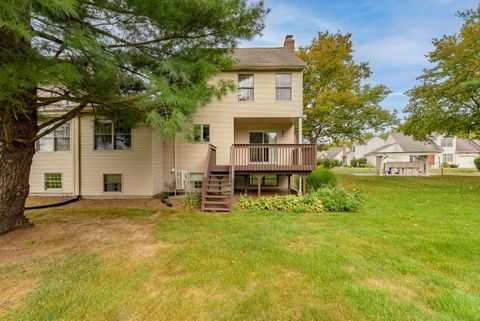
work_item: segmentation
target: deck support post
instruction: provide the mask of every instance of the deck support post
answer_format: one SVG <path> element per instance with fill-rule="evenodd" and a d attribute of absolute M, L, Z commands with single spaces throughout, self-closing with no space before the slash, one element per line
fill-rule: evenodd
<path fill-rule="evenodd" d="M 255 175 L 257 179 L 257 189 L 258 195 L 260 198 L 261 194 L 261 184 L 262 180 L 265 175 L 263 174 L 257 174 Z"/>
<path fill-rule="evenodd" d="M 248 183 L 249 176 L 247 175 L 242 176 L 244 177 L 244 196 L 247 196 L 248 192 L 248 185 L 249 181 Z"/>
<path fill-rule="evenodd" d="M 291 191 L 291 178 L 292 174 L 288 174 L 287 176 L 288 182 L 287 194 L 290 195 Z"/>

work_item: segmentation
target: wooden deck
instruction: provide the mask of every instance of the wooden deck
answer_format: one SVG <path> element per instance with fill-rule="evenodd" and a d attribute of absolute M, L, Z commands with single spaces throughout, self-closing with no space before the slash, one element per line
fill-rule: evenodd
<path fill-rule="evenodd" d="M 232 144 L 231 161 L 231 165 L 235 166 L 235 173 L 247 172 L 251 173 L 260 172 L 295 173 L 306 172 L 310 172 L 316 168 L 316 145 L 314 144 Z"/>
<path fill-rule="evenodd" d="M 235 174 L 239 174 L 245 176 L 252 174 L 257 176 L 258 186 L 258 195 L 260 195 L 261 189 L 261 178 L 267 173 L 285 174 L 288 178 L 288 192 L 290 191 L 291 181 L 291 175 L 298 174 L 304 176 L 316 168 L 316 145 L 312 144 L 235 144 L 231 146 L 230 165 L 217 164 L 216 158 L 216 146 L 209 144 L 205 165 L 202 189 L 202 200 L 201 207 L 202 211 L 215 211 L 219 212 L 230 211 L 233 205 L 233 195 L 235 184 Z"/>

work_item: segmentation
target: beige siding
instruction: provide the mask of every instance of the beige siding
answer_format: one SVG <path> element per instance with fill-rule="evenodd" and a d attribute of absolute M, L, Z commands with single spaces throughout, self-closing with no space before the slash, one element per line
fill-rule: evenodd
<path fill-rule="evenodd" d="M 82 196 L 89 197 L 132 197 L 153 196 L 153 188 L 151 171 L 152 165 L 152 130 L 148 128 L 136 128 L 132 129 L 132 150 L 113 150 L 109 151 L 101 150 L 94 150 L 94 120 L 93 116 L 82 116 L 81 121 L 81 189 Z M 103 174 L 110 174 L 122 174 L 123 184 L 123 191 L 116 193 L 103 193 Z"/>
<path fill-rule="evenodd" d="M 151 149 L 152 147 L 152 166 L 151 170 L 152 174 L 153 194 L 155 195 L 160 193 L 164 191 L 164 179 L 163 156 L 163 143 L 159 137 L 158 133 L 152 130 Z"/>
<path fill-rule="evenodd" d="M 302 73 L 298 71 L 292 72 L 292 101 L 275 101 L 275 72 L 267 71 L 256 71 L 254 72 L 226 72 L 218 75 L 210 82 L 214 83 L 220 79 L 231 80 L 237 85 L 238 73 L 254 73 L 254 101 L 248 102 L 238 102 L 238 91 L 231 92 L 221 100 L 216 100 L 207 106 L 197 111 L 193 116 L 193 124 L 210 124 L 210 142 L 217 147 L 217 164 L 230 164 L 230 146 L 237 140 L 234 128 L 235 119 L 246 118 L 258 119 L 263 118 L 262 124 L 268 124 L 271 118 L 277 119 L 282 118 L 293 121 L 302 116 L 303 105 L 302 90 Z M 197 172 L 203 171 L 207 148 L 207 144 L 197 144 L 181 139 L 177 145 L 177 168 Z M 293 128 L 288 134 L 288 139 L 293 138 L 289 143 L 294 143 Z M 264 128 L 281 128 L 286 125 L 275 125 L 271 127 Z"/>
<path fill-rule="evenodd" d="M 74 153 L 73 149 L 74 145 L 74 136 L 75 126 L 74 122 L 70 122 L 70 151 L 64 151 L 44 152 L 38 151 L 34 156 L 30 176 L 30 195 L 74 195 Z M 45 190 L 45 184 L 44 179 L 45 173 L 62 173 L 62 190 Z"/>
<path fill-rule="evenodd" d="M 174 184 L 174 175 L 172 171 L 175 167 L 174 162 L 174 142 L 164 142 L 163 147 L 163 167 L 164 187 L 165 191 L 173 191 L 175 187 Z"/>

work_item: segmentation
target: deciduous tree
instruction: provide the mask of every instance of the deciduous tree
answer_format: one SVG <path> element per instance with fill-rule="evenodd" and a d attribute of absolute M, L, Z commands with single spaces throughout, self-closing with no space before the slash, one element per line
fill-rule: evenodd
<path fill-rule="evenodd" d="M 380 104 L 390 92 L 384 85 L 371 85 L 366 83 L 372 73 L 367 63 L 356 63 L 353 58 L 353 46 L 350 34 L 319 32 L 310 45 L 300 48 L 298 55 L 307 63 L 304 73 L 304 121 L 303 125 L 304 135 L 311 143 L 316 143 L 323 146 L 332 142 L 361 139 L 369 131 L 380 131 L 393 124 L 396 119 L 395 114 L 383 109 Z"/>
<path fill-rule="evenodd" d="M 209 102 L 212 97 L 224 95 L 232 85 L 228 83 L 208 84 L 211 76 L 231 66 L 233 62 L 227 53 L 242 39 L 250 39 L 261 32 L 267 10 L 262 3 L 243 0 L 60 0 L 1 0 L 0 8 L 0 234 L 4 233 L 24 225 L 28 222 L 24 215 L 24 204 L 29 191 L 29 174 L 37 140 L 73 118 L 82 110 L 91 109 L 97 114 L 106 114 L 134 123 L 146 123 L 159 129 L 166 136 L 170 136 L 188 123 L 188 117 L 199 107 Z M 41 120 L 38 125 L 39 110 L 52 104 L 63 106 L 66 101 L 71 105 L 62 116 Z"/>
<path fill-rule="evenodd" d="M 470 10 L 459 14 L 465 21 L 459 33 L 452 35 L 446 35 L 439 39 L 433 39 L 435 49 L 428 54 L 429 61 L 434 66 L 425 70 L 423 74 L 418 79 L 421 83 L 409 91 L 410 101 L 404 112 L 409 115 L 404 125 L 405 132 L 419 139 L 425 139 L 434 134 L 443 134 L 447 136 L 456 136 L 470 138 L 480 136 L 480 7 L 476 11 Z"/>

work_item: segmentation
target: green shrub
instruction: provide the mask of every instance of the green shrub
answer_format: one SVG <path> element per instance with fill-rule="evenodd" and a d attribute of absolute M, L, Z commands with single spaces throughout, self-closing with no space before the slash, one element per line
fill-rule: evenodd
<path fill-rule="evenodd" d="M 334 167 L 338 167 L 342 166 L 342 161 L 337 159 L 336 159 L 332 162 L 334 162 Z"/>
<path fill-rule="evenodd" d="M 479 156 L 474 159 L 474 163 L 477 169 L 480 171 L 480 156 Z"/>
<path fill-rule="evenodd" d="M 460 166 L 457 164 L 450 164 L 450 168 L 457 168 Z"/>
<path fill-rule="evenodd" d="M 300 213 L 321 213 L 325 211 L 321 199 L 312 194 L 308 194 L 304 196 L 286 195 L 281 195 L 269 196 L 253 198 L 240 195 L 239 201 L 235 205 L 235 209 L 250 210 L 273 211 Z"/>
<path fill-rule="evenodd" d="M 359 159 L 358 162 L 359 166 L 362 167 L 366 167 L 367 163 L 367 159 L 364 157 L 363 157 Z"/>
<path fill-rule="evenodd" d="M 306 178 L 306 182 L 310 190 L 316 190 L 320 188 L 327 187 L 335 187 L 337 184 L 337 178 L 336 174 L 325 168 L 317 168 Z"/>
<path fill-rule="evenodd" d="M 184 199 L 182 200 L 182 204 L 185 208 L 190 209 L 199 209 L 201 206 L 201 202 L 202 194 L 199 192 L 194 192 L 186 195 Z"/>
<path fill-rule="evenodd" d="M 449 163 L 445 162 L 442 164 L 443 169 L 444 168 L 450 168 L 451 166 Z"/>
<path fill-rule="evenodd" d="M 321 199 L 324 206 L 327 211 L 334 212 L 353 212 L 357 210 L 364 201 L 359 192 L 355 191 L 352 193 L 343 188 L 339 187 L 333 188 L 322 188 L 310 194 L 316 198 Z"/>
<path fill-rule="evenodd" d="M 324 159 L 323 162 L 323 164 L 322 164 L 324 168 L 329 169 L 335 166 L 334 165 L 334 164 L 332 160 L 328 159 Z"/>
<path fill-rule="evenodd" d="M 351 167 L 357 167 L 358 164 L 357 159 L 352 159 L 350 162 Z"/>

